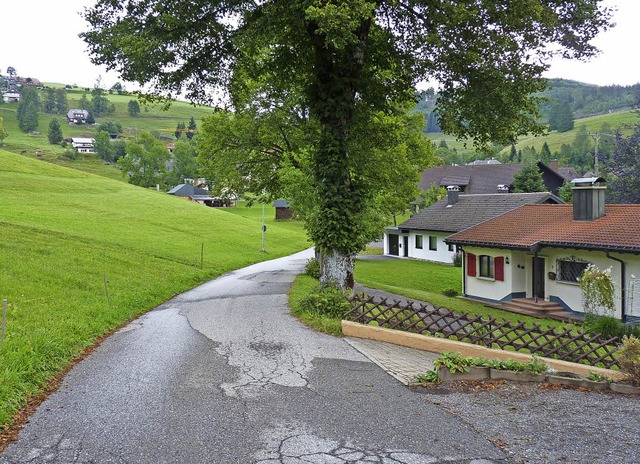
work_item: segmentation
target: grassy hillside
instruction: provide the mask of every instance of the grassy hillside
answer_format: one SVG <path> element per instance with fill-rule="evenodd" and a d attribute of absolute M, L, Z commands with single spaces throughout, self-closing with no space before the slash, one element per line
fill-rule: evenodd
<path fill-rule="evenodd" d="M 578 119 L 575 120 L 575 129 L 562 133 L 555 131 L 539 137 L 520 137 L 516 146 L 517 150 L 532 146 L 539 152 L 546 141 L 549 145 L 551 152 L 559 151 L 562 144 L 571 144 L 574 140 L 579 127 L 586 125 L 588 131 L 596 132 L 600 131 L 603 123 L 608 123 L 610 128 L 615 131 L 618 127 L 625 133 L 630 133 L 633 125 L 637 124 L 640 120 L 634 111 L 626 111 L 610 113 Z M 459 153 L 469 155 L 474 151 L 472 141 L 460 141 L 451 136 L 440 133 L 430 133 L 426 135 L 437 145 L 441 140 L 445 140 L 449 149 L 456 149 Z M 499 155 L 508 155 L 511 146 L 507 146 L 500 151 Z"/>
<path fill-rule="evenodd" d="M 24 133 L 19 129 L 16 115 L 17 103 L 7 104 L 0 101 L 0 115 L 4 120 L 4 127 L 10 135 L 4 140 L 5 150 L 84 171 L 119 180 L 123 179 L 120 171 L 114 166 L 106 165 L 94 155 L 78 156 L 76 160 L 65 156 L 65 149 L 58 145 L 51 145 L 47 139 L 48 126 L 53 117 L 60 120 L 64 138 L 77 137 L 94 137 L 96 126 L 70 125 L 66 124 L 66 115 L 39 114 L 38 135 Z M 118 121 L 123 127 L 123 137 L 133 137 L 142 130 L 151 131 L 169 137 L 173 137 L 178 122 L 182 121 L 187 125 L 192 116 L 199 128 L 201 124 L 201 118 L 213 110 L 208 107 L 191 105 L 185 102 L 174 102 L 167 111 L 163 110 L 162 105 L 141 105 L 141 112 L 137 117 L 131 117 L 128 112 L 128 102 L 137 97 L 130 95 L 119 95 L 114 93 L 106 97 L 115 105 L 116 113 L 96 119 L 97 124 L 109 121 Z M 68 104 L 69 108 L 78 108 L 85 89 L 72 89 L 67 92 Z M 45 92 L 40 92 L 41 101 L 45 100 Z M 47 84 L 51 87 L 58 87 L 61 85 Z"/>
<path fill-rule="evenodd" d="M 139 188 L 120 182 L 27 158 L 0 150 L 0 300 L 7 299 L 9 303 L 5 338 L 0 344 L 0 429 L 25 402 L 28 395 L 35 395 L 43 385 L 71 359 L 105 333 L 173 296 L 211 278 L 252 263 L 289 254 L 309 246 L 301 225 L 295 222 L 275 222 L 273 208 L 266 208 L 266 253 L 261 253 L 261 224 L 258 209 L 212 209 L 165 194 Z"/>

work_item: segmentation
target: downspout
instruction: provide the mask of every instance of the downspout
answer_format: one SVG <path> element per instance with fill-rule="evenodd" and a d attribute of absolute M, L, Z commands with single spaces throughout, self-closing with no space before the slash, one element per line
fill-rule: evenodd
<path fill-rule="evenodd" d="M 607 258 L 611 259 L 620 263 L 621 267 L 621 320 L 626 323 L 626 291 L 625 287 L 626 279 L 626 263 L 622 259 L 611 256 L 608 250 L 605 253 Z"/>
<path fill-rule="evenodd" d="M 466 254 L 465 250 L 461 247 L 457 249 L 462 252 L 462 294 L 465 298 L 466 296 L 466 280 L 467 274 L 466 270 L 467 266 L 466 261 Z"/>
<path fill-rule="evenodd" d="M 536 270 L 538 254 L 538 250 L 534 251 L 534 256 L 532 266 L 532 289 L 534 296 L 534 302 L 538 304 L 538 298 L 537 294 L 538 294 L 536 286 Z"/>

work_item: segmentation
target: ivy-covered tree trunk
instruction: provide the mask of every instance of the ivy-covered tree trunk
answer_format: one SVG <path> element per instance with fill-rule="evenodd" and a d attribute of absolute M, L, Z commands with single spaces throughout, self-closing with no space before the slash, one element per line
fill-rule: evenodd
<path fill-rule="evenodd" d="M 307 30 L 314 48 L 315 60 L 315 79 L 308 90 L 311 114 L 319 121 L 321 129 L 320 138 L 313 157 L 312 167 L 316 186 L 318 208 L 315 219 L 310 222 L 308 229 L 311 239 L 321 250 L 321 283 L 335 285 L 343 289 L 352 288 L 354 283 L 353 273 L 355 253 L 363 246 L 358 219 L 366 208 L 367 189 L 353 177 L 349 157 L 349 130 L 353 125 L 360 75 L 364 62 L 366 43 L 371 23 L 369 19 L 363 19 L 355 31 L 353 42 L 339 47 L 334 45 L 313 20 L 307 23 Z"/>

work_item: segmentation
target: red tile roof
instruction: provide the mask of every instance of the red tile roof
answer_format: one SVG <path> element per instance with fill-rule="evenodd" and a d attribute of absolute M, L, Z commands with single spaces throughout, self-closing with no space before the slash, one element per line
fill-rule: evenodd
<path fill-rule="evenodd" d="M 537 204 L 523 206 L 493 219 L 450 236 L 445 241 L 458 244 L 534 250 L 541 246 L 594 249 L 640 253 L 640 205 L 605 205 L 605 216 L 593 221 L 573 221 L 573 205 L 557 205 Z"/>

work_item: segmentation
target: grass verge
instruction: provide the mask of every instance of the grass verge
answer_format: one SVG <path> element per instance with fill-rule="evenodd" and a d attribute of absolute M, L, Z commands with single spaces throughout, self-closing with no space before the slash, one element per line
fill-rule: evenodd
<path fill-rule="evenodd" d="M 290 254 L 309 246 L 302 225 L 294 221 L 276 222 L 274 208 L 266 207 L 267 253 L 261 253 L 261 220 L 240 215 L 238 210 L 209 208 L 168 195 L 13 154 L 0 150 L 0 300 L 7 299 L 6 333 L 0 344 L 0 434 L 17 418 L 16 414 L 33 398 L 39 397 L 54 378 L 105 334 L 172 297 L 212 278 L 253 263 Z"/>
<path fill-rule="evenodd" d="M 296 278 L 289 294 L 288 304 L 292 314 L 305 324 L 320 332 L 336 336 L 342 336 L 341 319 L 321 314 L 316 311 L 305 310 L 301 308 L 301 301 L 312 291 L 318 287 L 318 281 L 308 275 L 302 274 Z"/>

